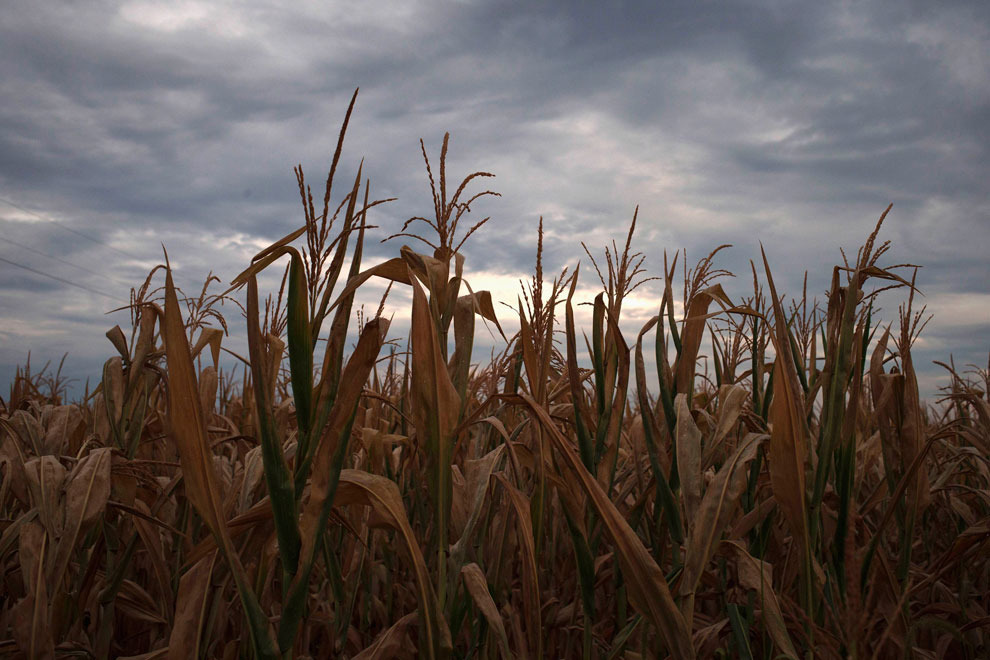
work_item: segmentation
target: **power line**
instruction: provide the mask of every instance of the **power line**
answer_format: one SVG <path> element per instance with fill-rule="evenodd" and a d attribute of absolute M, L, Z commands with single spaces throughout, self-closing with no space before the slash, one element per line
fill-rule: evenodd
<path fill-rule="evenodd" d="M 0 236 L 0 240 L 4 241 L 22 249 L 29 251 L 44 257 L 49 258 L 91 274 L 103 278 L 108 278 L 124 286 L 130 286 L 118 278 L 107 274 L 99 272 L 51 254 L 44 252 L 2 236 Z"/>
<path fill-rule="evenodd" d="M 106 297 L 119 303 L 121 298 L 60 277 L 43 272 L 22 264 L 14 262 L 0 256 L 0 261 L 25 270 L 40 276 L 49 278 L 74 287 L 99 295 Z"/>
<path fill-rule="evenodd" d="M 45 221 L 55 224 L 64 230 L 90 241 L 101 245 L 122 255 L 133 259 L 140 260 L 140 257 L 115 247 L 106 242 L 74 229 L 58 221 L 26 208 L 0 196 L 0 202 L 22 211 Z"/>

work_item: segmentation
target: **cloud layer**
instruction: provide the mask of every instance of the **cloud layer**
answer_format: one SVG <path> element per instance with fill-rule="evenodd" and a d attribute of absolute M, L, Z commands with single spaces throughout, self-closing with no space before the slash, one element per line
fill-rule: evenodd
<path fill-rule="evenodd" d="M 337 182 L 345 186 L 362 158 L 375 197 L 399 197 L 371 218 L 384 238 L 410 216 L 428 214 L 432 204 L 418 140 L 435 160 L 445 130 L 452 133 L 448 170 L 457 178 L 479 169 L 497 174 L 491 185 L 503 195 L 480 203 L 474 215 L 493 218 L 465 247 L 468 270 L 514 305 L 512 282 L 532 272 L 537 219 L 546 221 L 546 273 L 577 264 L 585 242 L 596 256 L 607 241 L 621 238 L 636 205 L 640 207 L 637 247 L 656 274 L 665 252 L 686 248 L 691 262 L 723 243 L 734 244 L 720 264 L 742 276 L 728 290 L 746 292 L 749 266 L 763 241 L 781 287 L 797 293 L 807 268 L 810 290 L 822 297 L 834 264 L 863 241 L 888 203 L 895 205 L 881 237 L 893 241 L 889 262 L 920 263 L 919 284 L 935 316 L 918 348 L 929 394 L 942 381 L 932 358 L 985 364 L 990 334 L 986 247 L 990 242 L 990 7 L 985 2 L 859 2 L 855 3 L 636 3 L 397 2 L 349 3 L 174 2 L 39 3 L 6 7 L 0 29 L 0 341 L 0 393 L 30 349 L 35 363 L 69 352 L 68 375 L 95 377 L 112 348 L 101 334 L 127 314 L 106 315 L 169 249 L 180 285 L 196 288 L 211 269 L 227 282 L 255 252 L 302 223 L 292 166 L 301 162 L 314 187 L 320 188 L 350 93 L 361 87 Z M 369 259 L 393 257 L 399 244 L 373 242 Z M 899 294 L 881 300 L 888 320 L 896 317 Z M 645 287 L 644 302 L 658 292 Z"/>

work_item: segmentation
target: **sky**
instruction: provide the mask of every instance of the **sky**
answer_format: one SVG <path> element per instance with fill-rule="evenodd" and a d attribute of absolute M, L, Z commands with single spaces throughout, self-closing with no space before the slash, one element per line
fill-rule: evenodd
<path fill-rule="evenodd" d="M 889 203 L 894 205 L 880 236 L 892 244 L 882 264 L 918 263 L 919 302 L 935 315 L 914 349 L 923 395 L 932 396 L 948 379 L 932 359 L 987 366 L 990 328 L 990 2 L 968 2 L 511 2 L 101 2 L 6 3 L 0 23 L 0 398 L 30 351 L 34 368 L 68 353 L 63 371 L 77 391 L 115 351 L 103 333 L 129 320 L 126 312 L 111 313 L 168 251 L 178 285 L 195 292 L 211 270 L 226 284 L 262 249 L 304 223 L 293 166 L 301 164 L 315 189 L 321 189 L 350 95 L 360 86 L 339 169 L 338 192 L 352 181 L 361 158 L 373 197 L 398 199 L 371 212 L 367 264 L 397 256 L 402 240 L 380 243 L 408 218 L 433 212 L 419 139 L 436 165 L 444 133 L 451 132 L 447 176 L 457 180 L 479 169 L 496 175 L 469 190 L 493 189 L 502 196 L 480 199 L 464 222 L 492 217 L 462 248 L 471 285 L 515 307 L 520 281 L 533 273 L 538 219 L 545 218 L 544 273 L 581 265 L 580 300 L 592 300 L 597 282 L 581 242 L 599 259 L 610 240 L 622 241 L 635 208 L 640 207 L 634 248 L 644 253 L 649 274 L 661 273 L 664 253 L 686 250 L 690 265 L 723 243 L 718 264 L 739 276 L 722 284 L 737 298 L 751 291 L 750 263 L 764 245 L 779 289 L 798 294 L 807 270 L 809 293 L 822 301 L 842 247 L 852 257 Z M 655 282 L 642 286 L 624 308 L 628 341 L 656 310 L 661 293 Z M 244 323 L 236 307 L 227 305 L 230 350 L 245 351 Z M 390 296 L 394 336 L 401 336 L 409 292 Z M 896 291 L 880 297 L 881 317 L 893 321 L 906 296 Z M 274 272 L 261 281 L 263 292 L 278 285 Z M 508 328 L 514 311 L 498 306 Z"/>

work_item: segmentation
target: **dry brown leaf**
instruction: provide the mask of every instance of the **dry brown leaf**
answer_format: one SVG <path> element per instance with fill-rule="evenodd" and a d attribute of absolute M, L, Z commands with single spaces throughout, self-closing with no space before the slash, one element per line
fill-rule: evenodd
<path fill-rule="evenodd" d="M 123 375 L 123 363 L 120 357 L 111 357 L 105 364 L 101 385 L 111 426 L 116 430 L 116 425 L 120 419 L 124 408 L 125 386 Z"/>
<path fill-rule="evenodd" d="M 406 261 L 399 256 L 376 265 L 349 279 L 334 303 L 327 308 L 328 314 L 350 295 L 354 293 L 364 282 L 374 276 L 405 284 L 411 284 Z"/>
<path fill-rule="evenodd" d="M 747 534 L 764 520 L 776 507 L 775 496 L 771 495 L 765 499 L 759 501 L 753 509 L 736 520 L 727 535 L 729 539 L 737 539 Z"/>
<path fill-rule="evenodd" d="M 164 320 L 162 324 L 162 332 L 165 343 L 168 368 L 168 390 L 169 418 L 172 434 L 179 454 L 186 494 L 213 534 L 222 535 L 226 529 L 220 513 L 220 490 L 207 435 L 197 379 L 177 298 L 169 271 L 167 276 Z"/>
<path fill-rule="evenodd" d="M 720 444 L 728 434 L 737 424 L 744 405 L 749 397 L 749 393 L 743 386 L 736 384 L 734 385 L 723 385 L 719 391 L 719 410 L 716 428 L 709 447 L 705 450 L 707 454 Z"/>
<path fill-rule="evenodd" d="M 504 453 L 506 445 L 498 446 L 486 455 L 478 459 L 467 461 L 467 467 L 465 494 L 471 497 L 465 502 L 470 505 L 467 518 L 463 526 L 463 531 L 451 550 L 451 557 L 458 556 L 470 543 L 485 501 L 492 473 Z"/>
<path fill-rule="evenodd" d="M 136 500 L 134 508 L 144 514 L 144 516 L 133 516 L 132 520 L 144 546 L 151 564 L 156 583 L 159 596 L 162 600 L 163 611 L 170 616 L 172 612 L 172 595 L 171 576 L 161 539 L 160 529 L 147 519 L 152 518 L 150 508 L 141 500 Z"/>
<path fill-rule="evenodd" d="M 418 616 L 415 611 L 402 617 L 376 638 L 374 642 L 355 656 L 353 660 L 400 660 L 404 658 L 416 658 L 416 653 L 408 640 L 410 631 L 418 622 Z"/>
<path fill-rule="evenodd" d="M 411 412 L 414 423 L 424 437 L 433 435 L 439 443 L 446 443 L 457 424 L 461 401 L 451 381 L 429 310 L 429 303 L 424 292 L 417 282 L 413 284 L 413 310 L 410 330 L 412 378 L 410 388 L 410 396 L 412 400 Z"/>
<path fill-rule="evenodd" d="M 8 491 L 22 504 L 26 507 L 31 506 L 24 462 L 24 456 L 18 441 L 18 433 L 8 420 L 0 417 L 0 429 L 7 433 L 0 433 L 0 472 L 2 476 L 0 483 L 0 496 L 5 495 Z"/>
<path fill-rule="evenodd" d="M 459 466 L 455 463 L 450 466 L 450 473 L 452 496 L 449 525 L 450 533 L 450 539 L 461 538 L 469 515 L 470 502 L 468 497 L 466 480 Z"/>
<path fill-rule="evenodd" d="M 539 587 L 535 540 L 533 534 L 530 500 L 501 473 L 496 473 L 496 477 L 502 486 L 516 515 L 517 530 L 520 547 L 522 570 L 522 590 L 527 646 L 525 656 L 542 657 L 542 633 L 540 591 Z"/>
<path fill-rule="evenodd" d="M 172 627 L 169 639 L 168 656 L 169 660 L 188 660 L 199 656 L 201 630 L 206 611 L 207 595 L 211 582 L 210 578 L 217 555 L 216 550 L 194 564 L 180 579 Z"/>
<path fill-rule="evenodd" d="M 775 321 L 774 332 L 770 335 L 776 352 L 774 363 L 774 392 L 769 408 L 770 440 L 768 453 L 771 482 L 778 507 L 784 515 L 797 542 L 801 544 L 799 552 L 803 552 L 808 548 L 809 540 L 805 486 L 808 430 L 805 415 L 805 406 L 791 350 L 785 315 L 777 293 L 765 253 L 763 259 L 770 289 Z"/>
<path fill-rule="evenodd" d="M 216 396 L 219 382 L 216 368 L 209 366 L 200 371 L 199 378 L 199 390 L 200 402 L 204 413 L 208 415 L 212 413 L 216 405 Z"/>
<path fill-rule="evenodd" d="M 495 633 L 502 657 L 508 659 L 513 658 L 509 648 L 507 635 L 502 618 L 488 588 L 487 578 L 481 568 L 475 563 L 468 563 L 460 571 L 466 588 L 477 606 Z"/>
<path fill-rule="evenodd" d="M 55 455 L 61 455 L 71 448 L 80 444 L 86 429 L 86 423 L 82 412 L 77 405 L 62 405 L 51 409 L 45 424 L 45 437 L 42 443 L 44 452 Z"/>
<path fill-rule="evenodd" d="M 238 552 L 231 542 L 221 504 L 222 494 L 215 471 L 194 367 L 170 268 L 166 268 L 166 285 L 164 318 L 161 325 L 164 339 L 168 371 L 168 417 L 172 435 L 179 454 L 186 494 L 210 530 L 217 539 L 232 572 L 242 604 L 249 620 L 252 639 L 260 653 L 271 656 L 278 651 L 270 621 L 263 620 L 264 615 L 251 588 Z"/>
<path fill-rule="evenodd" d="M 690 632 L 682 615 L 675 604 L 662 571 L 629 524 L 604 492 L 596 480 L 584 467 L 568 439 L 563 436 L 544 409 L 531 398 L 523 394 L 518 397 L 530 408 L 550 435 L 555 447 L 567 466 L 576 477 L 601 517 L 612 538 L 625 578 L 631 604 L 656 627 L 673 656 L 677 658 L 694 658 L 694 652 Z"/>
<path fill-rule="evenodd" d="M 334 501 L 336 505 L 359 504 L 373 507 L 379 519 L 397 531 L 402 538 L 404 548 L 410 558 L 414 571 L 419 609 L 426 637 L 424 645 L 431 657 L 436 649 L 451 649 L 450 633 L 445 620 L 440 614 L 435 592 L 418 542 L 409 523 L 398 487 L 394 482 L 385 477 L 357 470 L 346 469 L 341 471 L 339 485 Z"/>
<path fill-rule="evenodd" d="M 249 509 L 253 503 L 255 491 L 264 478 L 264 465 L 262 456 L 261 445 L 251 448 L 244 457 L 244 478 L 241 484 L 237 509 L 240 514 Z"/>
<path fill-rule="evenodd" d="M 902 450 L 902 469 L 905 470 L 922 451 L 926 438 L 919 388 L 911 354 L 911 342 L 909 331 L 905 329 L 898 345 L 900 354 L 902 371 L 904 379 L 903 396 L 901 403 L 902 419 L 899 436 L 899 440 Z M 908 498 L 918 520 L 931 500 L 929 480 L 923 463 L 916 471 L 911 485 L 908 491 Z"/>
<path fill-rule="evenodd" d="M 684 328 L 681 333 L 681 351 L 676 367 L 676 392 L 681 393 L 687 393 L 693 386 L 695 366 L 702 340 L 704 336 L 708 309 L 711 302 L 716 299 L 726 305 L 728 299 L 719 283 L 695 294 L 687 304 L 686 308 Z"/>
<path fill-rule="evenodd" d="M 257 254 L 252 259 L 252 264 L 233 279 L 231 283 L 231 288 L 228 292 L 247 283 L 251 275 L 256 275 L 285 253 L 282 249 L 307 231 L 307 225 L 303 225 L 266 248 Z"/>
<path fill-rule="evenodd" d="M 50 545 L 48 534 L 40 523 L 32 521 L 22 526 L 19 541 L 19 557 L 22 575 L 27 596 L 19 601 L 12 610 L 13 636 L 21 650 L 31 659 L 48 660 L 54 658 L 54 641 L 49 618 L 49 601 L 45 578 L 45 566 L 47 562 Z"/>
<path fill-rule="evenodd" d="M 702 497 L 702 476 L 701 471 L 702 435 L 694 421 L 686 400 L 687 394 L 681 393 L 676 396 L 675 407 L 677 416 L 676 429 L 676 446 L 678 474 L 680 478 L 685 518 L 689 525 L 693 525 Z"/>
<path fill-rule="evenodd" d="M 746 487 L 748 474 L 745 466 L 755 458 L 759 446 L 765 437 L 757 434 L 748 434 L 740 443 L 736 450 L 716 474 L 706 491 L 695 518 L 688 518 L 689 535 L 679 592 L 684 598 L 682 605 L 685 617 L 689 627 L 693 617 L 695 591 L 703 573 L 714 552 L 716 544 L 738 506 L 739 500 Z"/>
<path fill-rule="evenodd" d="M 115 609 L 122 614 L 140 622 L 155 624 L 166 624 L 167 620 L 161 611 L 161 603 L 155 600 L 143 587 L 133 580 L 124 579 L 121 584 L 115 600 Z"/>
<path fill-rule="evenodd" d="M 48 533 L 50 538 L 57 538 L 62 534 L 64 523 L 64 511 L 62 503 L 62 491 L 66 470 L 55 456 L 46 456 L 29 459 L 24 465 L 26 481 L 31 500 L 38 509 L 39 513 L 39 519 Z"/>
<path fill-rule="evenodd" d="M 53 599 L 57 599 L 62 590 L 62 580 L 72 556 L 81 533 L 103 515 L 110 495 L 110 483 L 112 456 L 112 450 L 108 447 L 93 450 L 78 462 L 66 479 L 65 496 L 65 532 L 58 541 L 51 580 Z"/>
<path fill-rule="evenodd" d="M 459 302 L 469 300 L 472 306 L 474 313 L 495 324 L 504 340 L 505 335 L 499 323 L 494 310 L 491 293 L 485 290 L 477 292 L 473 292 L 459 298 Z"/>
<path fill-rule="evenodd" d="M 202 351 L 206 346 L 210 347 L 213 366 L 212 365 L 213 373 L 216 374 L 219 364 L 219 359 L 221 348 L 221 344 L 224 334 L 221 329 L 207 327 L 202 329 L 199 337 L 195 344 L 191 349 L 191 356 L 195 359 Z M 206 367 L 204 372 L 211 367 Z"/>
<path fill-rule="evenodd" d="M 731 552 L 736 558 L 737 573 L 741 584 L 748 589 L 755 590 L 767 631 L 780 651 L 788 657 L 797 660 L 800 656 L 794 646 L 786 627 L 777 596 L 772 587 L 773 567 L 767 562 L 756 559 L 739 543 L 732 541 L 723 541 L 721 546 Z"/>

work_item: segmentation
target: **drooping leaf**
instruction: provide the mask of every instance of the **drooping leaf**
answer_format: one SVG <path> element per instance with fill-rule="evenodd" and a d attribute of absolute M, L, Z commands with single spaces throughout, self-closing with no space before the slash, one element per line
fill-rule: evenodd
<path fill-rule="evenodd" d="M 746 488 L 748 474 L 746 465 L 755 458 L 758 447 L 765 437 L 757 434 L 748 434 L 739 444 L 732 456 L 723 464 L 707 488 L 695 516 L 687 519 L 689 535 L 684 566 L 681 578 L 680 594 L 685 597 L 683 606 L 686 620 L 692 622 L 695 592 L 705 569 L 725 528 L 739 505 L 739 499 Z"/>
<path fill-rule="evenodd" d="M 398 660 L 404 658 L 412 658 L 416 657 L 413 646 L 409 642 L 409 630 L 418 624 L 418 615 L 415 611 L 404 616 L 394 623 L 386 630 L 379 635 L 372 644 L 354 656 L 354 660 Z"/>
<path fill-rule="evenodd" d="M 395 483 L 385 477 L 357 470 L 341 470 L 336 502 L 340 507 L 355 503 L 373 507 L 379 518 L 400 534 L 403 548 L 412 563 L 415 579 L 420 618 L 426 638 L 422 646 L 430 658 L 442 658 L 449 654 L 451 647 L 450 633 L 445 621 L 440 614 L 435 592 L 432 587 L 420 547 L 407 518 L 400 493 Z"/>
<path fill-rule="evenodd" d="M 162 324 L 168 370 L 168 416 L 172 435 L 179 453 L 186 495 L 215 537 L 230 566 L 249 625 L 249 633 L 256 653 L 263 658 L 275 660 L 280 656 L 272 635 L 271 627 L 248 580 L 239 556 L 230 540 L 220 501 L 220 491 L 213 463 L 194 367 L 170 268 L 166 267 L 165 315 Z"/>
<path fill-rule="evenodd" d="M 488 588 L 488 584 L 483 571 L 476 563 L 468 563 L 460 571 L 466 588 L 477 606 L 495 633 L 501 655 L 506 659 L 512 658 L 508 643 L 508 639 L 501 616 Z"/>
<path fill-rule="evenodd" d="M 708 308 L 713 301 L 717 301 L 728 307 L 732 306 L 719 283 L 711 287 L 698 292 L 687 302 L 684 327 L 680 335 L 680 351 L 675 370 L 676 392 L 689 394 L 692 390 L 696 362 L 705 331 Z"/>
<path fill-rule="evenodd" d="M 690 632 L 682 615 L 674 601 L 662 571 L 622 514 L 605 493 L 597 481 L 586 469 L 570 443 L 556 427 L 547 412 L 525 393 L 518 396 L 527 405 L 549 434 L 554 446 L 564 463 L 576 478 L 596 509 L 611 537 L 622 569 L 631 604 L 656 627 L 673 656 L 680 658 L 694 658 L 694 652 Z"/>
<path fill-rule="evenodd" d="M 792 658 L 796 660 L 800 657 L 787 630 L 778 599 L 772 585 L 773 572 L 771 566 L 766 562 L 755 559 L 740 543 L 733 541 L 723 541 L 721 546 L 731 552 L 736 558 L 737 573 L 741 584 L 746 588 L 755 591 L 767 631 L 780 651 L 788 658 Z"/>

